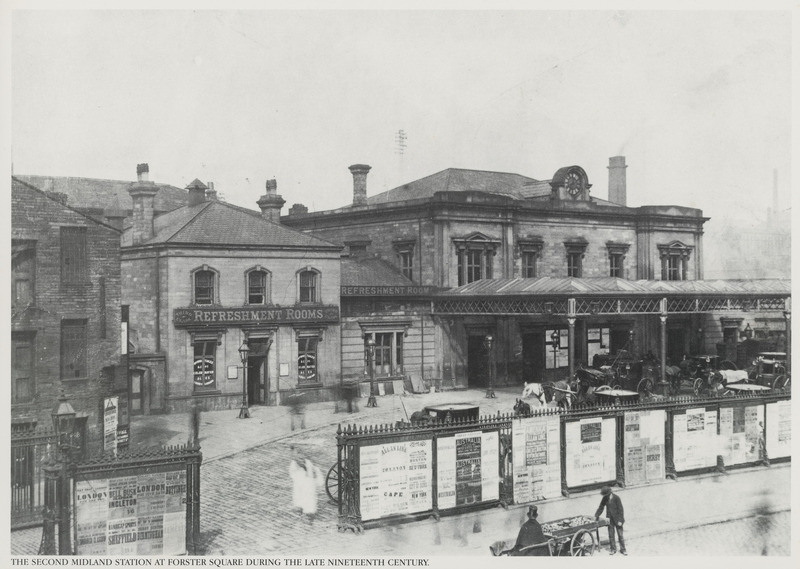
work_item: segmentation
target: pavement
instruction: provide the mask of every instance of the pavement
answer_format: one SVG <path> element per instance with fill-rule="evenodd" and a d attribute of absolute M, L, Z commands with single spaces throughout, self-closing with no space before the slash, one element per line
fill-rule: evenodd
<path fill-rule="evenodd" d="M 525 515 L 525 504 L 441 518 L 438 522 L 430 518 L 368 529 L 361 535 L 337 532 L 338 509 L 321 490 L 318 516 L 313 523 L 296 515 L 291 506 L 291 484 L 286 473 L 291 456 L 310 457 L 325 473 L 336 460 L 336 430 L 340 424 L 391 424 L 428 405 L 451 403 L 472 403 L 480 406 L 481 416 L 510 412 L 521 390 L 517 388 L 495 389 L 496 398 L 485 398 L 485 390 L 448 391 L 437 393 L 378 396 L 378 408 L 367 408 L 363 399 L 358 401 L 358 411 L 348 414 L 342 402 L 311 403 L 305 407 L 304 429 L 297 420 L 293 431 L 289 407 L 251 407 L 251 419 L 238 419 L 239 409 L 201 413 L 199 434 L 203 460 L 201 471 L 201 548 L 205 555 L 273 556 L 284 555 L 328 556 L 333 555 L 362 556 L 386 555 L 415 557 L 489 555 L 488 545 L 498 540 L 513 540 Z M 785 463 L 729 471 L 725 474 L 706 474 L 618 490 L 626 511 L 626 539 L 634 556 L 636 539 L 725 521 L 750 519 L 759 510 L 773 514 L 790 510 L 791 465 Z M 190 416 L 186 414 L 133 417 L 130 440 L 133 450 L 186 443 L 190 434 Z M 601 497 L 594 491 L 538 502 L 541 522 L 582 514 L 593 515 Z M 11 532 L 12 555 L 35 555 L 41 536 L 41 528 Z M 605 530 L 601 530 L 601 539 L 606 540 Z"/>

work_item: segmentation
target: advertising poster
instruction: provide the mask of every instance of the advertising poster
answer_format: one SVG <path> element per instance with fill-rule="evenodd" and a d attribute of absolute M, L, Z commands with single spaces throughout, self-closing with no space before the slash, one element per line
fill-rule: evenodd
<path fill-rule="evenodd" d="M 456 481 L 456 506 L 467 505 L 481 502 L 482 477 L 481 472 L 481 431 L 467 433 L 459 433 L 455 435 Z"/>
<path fill-rule="evenodd" d="M 717 454 L 717 410 L 706 410 L 702 408 L 696 409 L 687 409 L 686 413 L 673 415 L 673 458 L 675 466 L 677 472 L 716 466 Z"/>
<path fill-rule="evenodd" d="M 104 451 L 109 452 L 116 453 L 117 449 L 118 408 L 118 397 L 111 397 L 104 399 Z"/>
<path fill-rule="evenodd" d="M 456 468 L 455 437 L 442 437 L 437 439 L 437 503 L 439 509 L 446 509 L 455 507 L 456 503 Z"/>
<path fill-rule="evenodd" d="M 568 487 L 574 487 L 594 483 L 616 480 L 616 432 L 615 419 L 598 417 L 566 423 L 566 479 Z"/>
<path fill-rule="evenodd" d="M 665 412 L 661 410 L 629 412 L 624 413 L 624 469 L 626 485 L 642 484 L 664 479 L 665 473 Z"/>
<path fill-rule="evenodd" d="M 513 494 L 515 503 L 523 503 L 561 496 L 560 425 L 560 417 L 546 416 L 517 419 L 512 422 L 513 474 Z"/>
<path fill-rule="evenodd" d="M 432 440 L 407 441 L 362 447 L 360 453 L 361 486 L 360 490 L 362 519 L 369 520 L 391 515 L 424 511 L 432 508 L 432 491 L 431 487 L 432 467 Z"/>
<path fill-rule="evenodd" d="M 75 484 L 75 530 L 77 551 L 78 555 L 179 555 L 185 553 L 186 525 L 186 471 L 182 470 L 86 481 L 78 480 Z"/>
<path fill-rule="evenodd" d="M 483 501 L 499 500 L 499 434 L 496 430 L 490 432 L 483 432 L 481 436 L 481 467 L 482 477 L 481 496 Z"/>
<path fill-rule="evenodd" d="M 766 404 L 766 445 L 768 456 L 771 459 L 787 457 L 791 455 L 791 401 L 787 400 Z"/>
<path fill-rule="evenodd" d="M 726 465 L 733 465 L 759 461 L 760 440 L 764 433 L 763 405 L 755 406 L 721 408 L 720 413 L 720 452 Z"/>

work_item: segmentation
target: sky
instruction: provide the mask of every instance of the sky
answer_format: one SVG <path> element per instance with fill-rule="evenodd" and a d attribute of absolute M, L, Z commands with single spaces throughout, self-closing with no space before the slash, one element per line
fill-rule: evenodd
<path fill-rule="evenodd" d="M 213 183 L 227 201 L 255 209 L 267 179 L 274 177 L 287 206 L 300 202 L 315 211 L 348 205 L 352 200 L 351 163 L 372 165 L 367 184 L 369 196 L 451 167 L 508 172 L 549 180 L 559 167 L 577 164 L 586 169 L 594 197 L 607 198 L 609 156 L 625 155 L 628 165 L 628 205 L 673 204 L 697 207 L 712 218 L 748 216 L 755 208 L 772 206 L 773 172 L 777 171 L 780 210 L 790 208 L 791 124 L 791 13 L 783 11 L 342 11 L 172 11 L 168 10 L 60 11 L 14 11 L 11 22 L 11 146 L 13 173 L 135 180 L 137 163 L 148 162 L 152 180 L 185 188 L 194 178 Z M 396 140 L 400 129 L 407 135 L 402 155 Z"/>

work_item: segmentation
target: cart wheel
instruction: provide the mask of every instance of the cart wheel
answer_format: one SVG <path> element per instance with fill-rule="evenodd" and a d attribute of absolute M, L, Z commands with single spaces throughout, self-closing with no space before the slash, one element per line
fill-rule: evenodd
<path fill-rule="evenodd" d="M 790 376 L 783 375 L 779 375 L 774 381 L 772 389 L 777 390 L 782 389 L 786 391 L 790 391 Z"/>
<path fill-rule="evenodd" d="M 644 378 L 639 381 L 637 387 L 637 391 L 640 395 L 647 396 L 651 395 L 652 389 L 652 383 L 649 378 Z"/>
<path fill-rule="evenodd" d="M 694 380 L 693 387 L 693 391 L 695 395 L 699 397 L 700 396 L 703 389 L 704 383 L 704 379 L 702 378 L 698 378 Z"/>
<path fill-rule="evenodd" d="M 719 368 L 722 370 L 737 370 L 739 369 L 735 363 L 729 360 L 723 360 L 720 364 Z"/>
<path fill-rule="evenodd" d="M 325 485 L 326 493 L 334 504 L 338 504 L 338 495 L 339 479 L 338 464 L 333 464 L 326 475 Z"/>
<path fill-rule="evenodd" d="M 572 556 L 591 556 L 595 554 L 596 545 L 594 536 L 589 530 L 579 530 L 572 538 L 570 546 L 570 552 Z"/>

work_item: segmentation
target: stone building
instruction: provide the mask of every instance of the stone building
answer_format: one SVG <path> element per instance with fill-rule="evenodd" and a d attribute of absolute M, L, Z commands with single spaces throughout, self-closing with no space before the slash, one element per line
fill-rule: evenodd
<path fill-rule="evenodd" d="M 305 400 L 332 399 L 340 380 L 340 343 L 339 324 L 340 258 L 342 247 L 280 225 L 279 213 L 284 201 L 277 193 L 275 180 L 267 181 L 267 193 L 258 200 L 261 213 L 215 200 L 205 184 L 196 179 L 188 187 L 188 204 L 156 217 L 152 203 L 158 188 L 148 180 L 148 166 L 142 163 L 137 169 L 138 181 L 128 188 L 133 204 L 130 225 L 123 234 L 121 251 L 123 282 L 122 294 L 130 311 L 131 341 L 131 413 L 183 412 L 197 403 L 204 409 L 238 408 L 244 395 L 250 404 L 277 404 L 290 394 L 302 393 Z M 246 342 L 250 350 L 245 383 L 239 349 Z"/>
<path fill-rule="evenodd" d="M 103 398 L 113 395 L 117 388 L 125 388 L 124 370 L 120 370 L 120 230 L 77 211 L 18 178 L 12 176 L 11 281 L 11 410 L 12 426 L 51 425 L 51 413 L 62 390 L 78 414 L 80 429 L 90 449 L 102 449 L 102 418 Z"/>
<path fill-rule="evenodd" d="M 439 379 L 460 386 L 484 386 L 490 378 L 490 361 L 494 361 L 494 382 L 507 383 L 558 378 L 582 364 L 591 365 L 595 357 L 622 351 L 661 354 L 664 361 L 707 350 L 704 324 L 713 310 L 735 308 L 764 292 L 776 308 L 790 294 L 784 285 L 757 292 L 744 287 L 706 285 L 702 292 L 688 283 L 703 279 L 703 214 L 699 209 L 677 206 L 627 207 L 626 160 L 620 156 L 609 159 L 608 201 L 592 195 L 588 174 L 578 165 L 559 168 L 548 181 L 515 174 L 451 168 L 373 196 L 367 196 L 366 181 L 370 167 L 361 163 L 350 167 L 353 177 L 353 204 L 334 210 L 309 213 L 302 205 L 295 205 L 282 223 L 339 244 L 369 234 L 372 251 L 418 285 L 436 287 L 431 310 L 435 345 L 433 362 L 423 370 L 426 379 Z M 691 304 L 700 294 L 714 301 Z"/>

